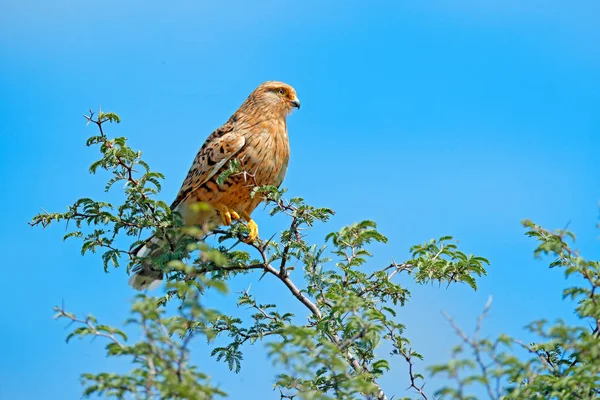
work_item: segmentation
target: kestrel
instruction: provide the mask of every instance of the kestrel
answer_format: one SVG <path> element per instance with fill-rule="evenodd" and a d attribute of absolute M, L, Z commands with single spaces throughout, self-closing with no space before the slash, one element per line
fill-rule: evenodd
<path fill-rule="evenodd" d="M 300 102 L 293 87 L 281 82 L 269 81 L 258 86 L 225 124 L 210 134 L 196 156 L 193 163 L 171 208 L 180 213 L 185 225 L 205 225 L 209 226 L 228 225 L 239 219 L 246 221 L 249 232 L 247 241 L 251 242 L 258 237 L 258 227 L 250 215 L 263 199 L 259 196 L 251 197 L 253 187 L 270 185 L 280 187 L 286 173 L 290 153 L 286 121 L 293 108 L 300 108 Z M 143 263 L 134 269 L 135 274 L 129 279 L 129 285 L 138 290 L 157 288 L 163 278 L 163 272 L 149 263 Z M 229 161 L 238 159 L 244 168 L 252 177 L 252 185 L 248 180 L 248 176 L 244 174 L 232 174 L 220 186 L 216 180 L 228 167 Z M 160 238 L 154 237 L 146 242 L 135 254 L 140 257 L 156 257 L 161 252 Z M 204 203 L 210 205 L 208 209 L 200 212 L 193 204 Z"/>

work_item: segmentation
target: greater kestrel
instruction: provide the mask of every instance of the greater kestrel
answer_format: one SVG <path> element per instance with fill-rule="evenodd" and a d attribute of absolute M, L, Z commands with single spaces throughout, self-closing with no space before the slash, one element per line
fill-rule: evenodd
<path fill-rule="evenodd" d="M 286 118 L 293 108 L 300 108 L 300 102 L 293 87 L 281 82 L 269 81 L 258 86 L 225 124 L 210 134 L 196 156 L 193 163 L 171 208 L 180 213 L 185 225 L 229 225 L 233 220 L 242 219 L 247 222 L 249 232 L 247 240 L 252 241 L 258 237 L 258 226 L 251 218 L 251 214 L 262 200 L 261 196 L 250 197 L 254 187 L 271 185 L 279 188 L 285 176 L 289 159 L 289 145 Z M 163 271 L 159 270 L 150 263 L 143 263 L 133 270 L 134 274 L 129 280 L 129 284 L 137 290 L 157 288 L 163 278 Z M 248 174 L 234 174 L 228 177 L 222 185 L 217 184 L 217 178 L 228 168 L 229 160 L 237 159 L 252 178 L 252 184 L 248 184 Z M 136 255 L 140 257 L 151 257 L 161 250 L 159 237 L 154 237 L 138 250 Z M 192 205 L 204 202 L 211 207 L 202 211 Z"/>

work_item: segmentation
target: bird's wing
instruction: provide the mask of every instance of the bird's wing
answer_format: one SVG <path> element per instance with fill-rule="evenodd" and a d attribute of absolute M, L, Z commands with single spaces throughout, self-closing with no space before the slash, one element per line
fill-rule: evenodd
<path fill-rule="evenodd" d="M 174 210 L 180 203 L 186 199 L 196 190 L 215 175 L 230 159 L 242 149 L 245 143 L 245 137 L 236 131 L 232 123 L 228 122 L 209 136 L 195 158 L 192 166 L 176 198 L 171 207 Z"/>

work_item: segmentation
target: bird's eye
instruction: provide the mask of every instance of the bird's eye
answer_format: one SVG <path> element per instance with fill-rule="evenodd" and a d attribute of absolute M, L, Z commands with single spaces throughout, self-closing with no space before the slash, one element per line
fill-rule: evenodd
<path fill-rule="evenodd" d="M 277 92 L 279 95 L 283 95 L 285 94 L 285 90 L 281 88 L 277 90 Z"/>

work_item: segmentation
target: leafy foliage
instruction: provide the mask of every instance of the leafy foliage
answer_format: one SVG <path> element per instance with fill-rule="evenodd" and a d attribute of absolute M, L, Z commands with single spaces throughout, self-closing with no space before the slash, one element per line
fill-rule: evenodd
<path fill-rule="evenodd" d="M 262 196 L 272 215 L 283 214 L 289 223 L 277 238 L 242 243 L 247 226 L 238 221 L 229 227 L 212 230 L 202 227 L 183 227 L 180 216 L 158 198 L 163 174 L 152 171 L 137 152 L 128 147 L 125 137 L 109 139 L 104 132 L 104 124 L 121 122 L 117 114 L 100 112 L 96 118 L 92 112 L 84 117 L 100 131 L 86 143 L 99 149 L 101 157 L 89 167 L 92 174 L 103 170 L 110 175 L 106 190 L 122 182 L 123 201 L 117 205 L 86 198 L 76 200 L 65 212 L 36 214 L 31 224 L 45 226 L 64 221 L 71 230 L 64 237 L 82 239 L 82 253 L 101 252 L 105 270 L 120 266 L 125 258 L 128 270 L 142 262 L 150 261 L 165 271 L 168 280 L 166 292 L 158 297 L 139 295 L 132 307 L 132 316 L 126 323 L 142 331 L 142 339 L 132 344 L 122 329 L 101 325 L 91 316 L 82 320 L 58 307 L 56 317 L 77 324 L 67 338 L 103 337 L 106 341 L 107 356 L 129 356 L 134 368 L 127 373 L 83 374 L 84 396 L 99 395 L 109 398 L 186 399 L 211 399 L 226 395 L 224 391 L 211 385 L 208 375 L 189 363 L 190 342 L 200 336 L 212 345 L 211 355 L 235 373 L 244 367 L 244 345 L 262 342 L 280 372 L 274 379 L 281 398 L 318 399 L 390 398 L 378 382 L 390 369 L 389 356 L 378 351 L 384 346 L 408 364 L 408 375 L 400 386 L 386 391 L 403 391 L 408 386 L 418 398 L 475 398 L 465 393 L 472 384 L 484 388 L 490 398 L 572 398 L 592 398 L 598 395 L 600 346 L 598 340 L 600 313 L 597 298 L 600 271 L 598 262 L 584 260 L 566 244 L 567 232 L 550 232 L 527 221 L 528 234 L 540 242 L 535 255 L 552 254 L 558 258 L 550 266 L 564 268 L 567 275 L 578 275 L 588 286 L 566 288 L 564 296 L 578 300 L 577 316 L 592 323 L 593 329 L 537 321 L 528 328 L 539 335 L 540 343 L 527 345 L 504 335 L 494 340 L 479 338 L 479 330 L 489 304 L 479 320 L 477 331 L 471 338 L 454 324 L 463 344 L 455 349 L 453 361 L 430 368 L 434 375 L 444 374 L 456 382 L 456 386 L 442 388 L 432 395 L 425 393 L 425 376 L 416 370 L 415 361 L 422 358 L 404 334 L 405 326 L 399 321 L 396 311 L 410 300 L 410 293 L 400 280 L 410 277 L 418 284 L 437 283 L 447 285 L 463 283 L 476 290 L 478 278 L 486 274 L 487 259 L 460 251 L 450 235 L 411 247 L 411 259 L 376 268 L 370 260 L 372 244 L 388 242 L 372 221 L 361 221 L 326 235 L 324 243 L 310 243 L 305 232 L 316 224 L 328 222 L 333 210 L 309 205 L 301 198 L 284 199 L 285 191 L 272 187 L 255 187 L 252 196 Z M 238 294 L 239 313 L 232 315 L 204 308 L 201 298 L 209 291 L 228 292 L 227 282 L 239 274 L 269 275 L 303 306 L 304 315 L 295 315 L 281 308 L 269 293 L 260 293 L 259 298 L 247 291 Z M 150 233 L 165 238 L 164 255 L 151 260 L 138 259 L 134 251 Z M 219 177 L 221 184 L 235 174 L 244 174 L 250 181 L 254 180 L 241 161 L 233 161 Z M 531 357 L 516 357 L 511 348 L 524 348 Z M 131 242 L 128 248 L 122 248 L 122 242 Z"/>
<path fill-rule="evenodd" d="M 490 301 L 479 319 L 475 333 L 471 338 L 451 321 L 463 344 L 454 350 L 454 358 L 451 363 L 431 367 L 433 374 L 443 374 L 456 381 L 456 388 L 443 388 L 436 394 L 453 399 L 476 398 L 466 394 L 467 387 L 474 385 L 482 385 L 491 399 L 595 399 L 600 397 L 600 310 L 598 295 L 600 288 L 600 262 L 583 259 L 571 246 L 568 241 L 576 239 L 574 234 L 565 230 L 549 231 L 530 221 L 523 221 L 527 235 L 538 240 L 538 245 L 534 252 L 535 256 L 550 255 L 556 258 L 550 263 L 550 268 L 563 268 L 567 278 L 575 276 L 580 284 L 563 290 L 563 297 L 576 300 L 575 314 L 581 321 L 581 325 L 571 326 L 560 320 L 552 324 L 543 320 L 531 322 L 526 328 L 539 338 L 539 342 L 527 344 L 506 335 L 493 339 L 478 337 L 482 322 L 490 306 Z M 516 357 L 514 347 L 525 350 L 529 357 Z"/>
<path fill-rule="evenodd" d="M 157 307 L 153 299 L 139 295 L 132 308 L 132 316 L 126 323 L 139 327 L 143 334 L 143 339 L 133 344 L 128 344 L 126 335 L 121 330 L 96 323 L 96 318 L 89 316 L 82 320 L 61 308 L 55 307 L 56 319 L 66 319 L 79 324 L 67 337 L 67 341 L 74 337 L 101 337 L 107 340 L 106 350 L 109 357 L 129 357 L 134 368 L 125 375 L 114 373 L 82 373 L 82 382 L 85 387 L 83 396 L 99 395 L 109 398 L 127 398 L 127 394 L 136 394 L 143 398 L 194 399 L 209 399 L 225 396 L 223 391 L 211 385 L 208 376 L 198 371 L 196 366 L 189 364 L 189 344 L 197 334 L 192 325 L 209 317 L 210 313 L 200 308 L 192 301 L 188 301 L 183 304 L 179 316 L 166 317 L 165 308 Z"/>

